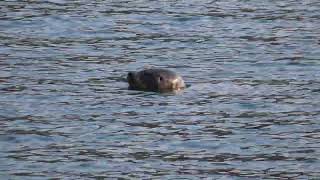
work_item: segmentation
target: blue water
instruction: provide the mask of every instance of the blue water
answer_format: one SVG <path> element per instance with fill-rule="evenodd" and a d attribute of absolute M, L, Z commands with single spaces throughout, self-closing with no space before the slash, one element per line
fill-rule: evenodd
<path fill-rule="evenodd" d="M 55 0 L 39 1 L 5 0 L 0 3 L 0 179 L 83 179 L 98 178 L 151 179 L 315 179 L 320 178 L 320 29 L 320 3 L 316 0 L 264 1 L 251 0 L 209 1 L 153 1 L 149 0 L 125 1 L 75 1 Z M 146 66 L 168 68 L 182 75 L 190 87 L 177 94 L 164 94 L 128 90 L 125 80 L 127 72 L 142 69 Z"/>

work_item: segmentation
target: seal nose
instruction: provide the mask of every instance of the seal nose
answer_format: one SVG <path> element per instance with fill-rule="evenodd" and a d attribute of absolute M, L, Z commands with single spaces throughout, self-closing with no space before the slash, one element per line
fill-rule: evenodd
<path fill-rule="evenodd" d="M 175 89 L 177 90 L 185 88 L 185 84 L 183 79 L 181 77 L 177 77 L 173 82 L 172 86 L 174 90 Z"/>

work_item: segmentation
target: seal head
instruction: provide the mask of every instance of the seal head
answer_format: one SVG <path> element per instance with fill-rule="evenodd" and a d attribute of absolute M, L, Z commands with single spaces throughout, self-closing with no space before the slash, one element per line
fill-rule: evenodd
<path fill-rule="evenodd" d="M 180 76 L 174 72 L 166 69 L 147 69 L 137 72 L 129 72 L 127 76 L 127 78 L 129 85 L 129 89 L 136 90 L 154 91 L 157 92 L 167 92 L 179 90 L 185 88 L 185 84 L 181 76 Z"/>

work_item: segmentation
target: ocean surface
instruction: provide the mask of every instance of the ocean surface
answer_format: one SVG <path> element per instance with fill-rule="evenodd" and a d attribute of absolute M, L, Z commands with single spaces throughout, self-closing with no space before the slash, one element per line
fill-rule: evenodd
<path fill-rule="evenodd" d="M 70 1 L 66 0 L 1 0 L 0 5 L 0 179 L 225 179 L 320 179 L 320 0 L 227 0 L 200 1 L 192 0 L 124 0 L 97 0 L 93 1 L 85 0 Z M 190 87 L 176 94 L 147 92 L 128 90 L 126 76 L 129 71 L 140 70 L 147 66 L 171 69 L 179 73 Z"/>

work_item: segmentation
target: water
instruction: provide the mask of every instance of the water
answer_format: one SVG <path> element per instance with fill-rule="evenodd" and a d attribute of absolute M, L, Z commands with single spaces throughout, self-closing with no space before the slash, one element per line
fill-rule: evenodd
<path fill-rule="evenodd" d="M 291 178 L 296 179 L 316 179 L 320 177 L 320 79 L 320 10 L 320 4 L 317 0 L 263 1 L 254 0 L 248 1 L 237 0 L 223 1 L 86 1 L 47 0 L 43 1 L 0 1 L 0 179 L 45 179 L 52 178 L 75 179 L 99 178 L 150 179 L 198 179 L 202 178 L 223 179 Z M 190 87 L 177 95 L 127 90 L 127 84 L 124 80 L 127 72 L 140 69 L 145 65 L 171 69 L 182 75 Z"/>

